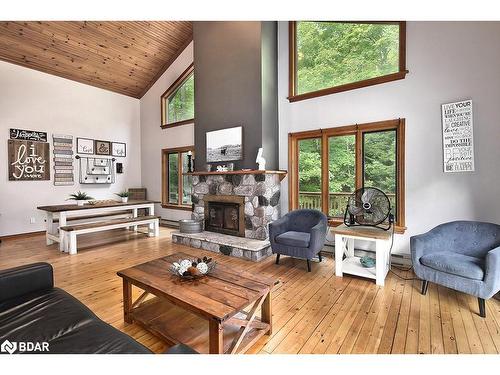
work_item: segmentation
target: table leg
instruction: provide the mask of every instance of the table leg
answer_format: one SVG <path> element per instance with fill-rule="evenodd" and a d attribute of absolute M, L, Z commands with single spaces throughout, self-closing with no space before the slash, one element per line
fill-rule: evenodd
<path fill-rule="evenodd" d="M 138 210 L 137 208 L 133 208 L 132 210 L 133 214 L 133 218 L 137 218 L 138 216 Z M 134 231 L 137 231 L 138 227 L 137 225 L 134 225 L 133 228 Z"/>
<path fill-rule="evenodd" d="M 352 238 L 347 238 L 346 240 L 347 250 L 346 255 L 349 257 L 354 257 L 354 239 Z"/>
<path fill-rule="evenodd" d="M 150 204 L 152 205 L 148 206 L 148 214 L 149 216 L 153 216 L 154 214 L 154 204 Z"/>
<path fill-rule="evenodd" d="M 124 317 L 124 321 L 127 323 L 132 323 L 131 310 L 132 312 L 132 284 L 128 281 L 125 279 L 123 279 L 123 303 Z"/>
<path fill-rule="evenodd" d="M 344 249 L 343 239 L 341 235 L 337 234 L 335 234 L 335 272 L 336 276 L 341 277 L 343 276 L 342 269 L 342 263 L 343 259 Z"/>
<path fill-rule="evenodd" d="M 51 212 L 47 212 L 46 215 L 46 243 L 47 245 L 51 245 L 55 242 L 53 240 L 48 237 L 50 236 L 48 235 L 53 234 L 53 213 Z"/>
<path fill-rule="evenodd" d="M 271 291 L 269 291 L 263 303 L 261 310 L 261 321 L 264 323 L 268 323 L 269 325 L 269 329 L 266 334 L 271 336 L 272 332 L 272 300 Z"/>
<path fill-rule="evenodd" d="M 223 335 L 223 325 L 218 321 L 214 319 L 209 319 L 209 354 L 224 354 Z"/>
<path fill-rule="evenodd" d="M 63 252 L 67 251 L 65 247 L 64 234 L 64 232 L 60 230 L 59 231 L 59 248 L 61 252 Z M 66 212 L 60 212 L 59 215 L 59 227 L 65 226 L 66 224 Z"/>
<path fill-rule="evenodd" d="M 380 286 L 384 286 L 387 266 L 386 265 L 387 258 L 386 253 L 386 245 L 385 241 L 381 240 L 376 240 L 376 284 Z"/>

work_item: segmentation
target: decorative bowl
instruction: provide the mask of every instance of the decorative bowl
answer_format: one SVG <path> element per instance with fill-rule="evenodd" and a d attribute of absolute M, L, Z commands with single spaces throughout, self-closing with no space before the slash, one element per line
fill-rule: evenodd
<path fill-rule="evenodd" d="M 190 259 L 181 259 L 177 262 L 175 262 L 170 266 L 169 271 L 174 275 L 182 279 L 191 280 L 200 278 L 205 276 L 209 274 L 214 270 L 216 266 L 216 262 L 211 259 L 213 258 L 202 257 L 204 258 Z"/>
<path fill-rule="evenodd" d="M 368 256 L 364 256 L 360 258 L 360 262 L 363 267 L 368 268 L 372 268 L 375 266 L 376 262 L 374 258 Z"/>

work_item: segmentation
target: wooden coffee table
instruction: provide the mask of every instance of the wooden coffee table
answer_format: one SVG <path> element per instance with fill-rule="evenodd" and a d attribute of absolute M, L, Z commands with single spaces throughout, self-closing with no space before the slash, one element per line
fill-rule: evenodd
<path fill-rule="evenodd" d="M 118 276 L 123 277 L 123 297 L 124 317 L 125 323 L 137 323 L 150 332 L 172 344 L 183 343 L 200 352 L 219 354 L 226 353 L 243 353 L 253 345 L 264 334 L 271 334 L 272 330 L 271 292 L 276 281 L 263 276 L 252 274 L 236 267 L 227 265 L 219 261 L 213 273 L 197 280 L 183 280 L 170 273 L 169 269 L 173 262 L 193 256 L 182 253 L 175 254 L 144 263 L 118 272 Z M 136 301 L 132 302 L 132 285 L 144 291 Z M 260 307 L 260 318 L 256 316 Z"/>

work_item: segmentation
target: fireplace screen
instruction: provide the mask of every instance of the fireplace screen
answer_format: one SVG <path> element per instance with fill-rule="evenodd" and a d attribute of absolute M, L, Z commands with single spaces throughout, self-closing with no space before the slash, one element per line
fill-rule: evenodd
<path fill-rule="evenodd" d="M 205 212 L 205 229 L 211 231 L 228 234 L 239 236 L 244 236 L 244 228 L 240 222 L 241 216 L 241 205 L 237 203 L 221 202 L 207 202 L 207 208 Z M 243 229 L 243 234 L 241 230 L 241 229 Z"/>

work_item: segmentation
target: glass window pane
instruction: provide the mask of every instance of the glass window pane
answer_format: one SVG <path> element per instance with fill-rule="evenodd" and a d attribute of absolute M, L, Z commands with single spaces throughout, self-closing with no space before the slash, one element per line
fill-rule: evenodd
<path fill-rule="evenodd" d="M 347 23 L 335 22 L 297 22 L 297 94 L 301 94 L 395 73 L 399 71 L 399 24 L 391 24 Z"/>
<path fill-rule="evenodd" d="M 167 100 L 167 123 L 173 123 L 194 118 L 194 73 L 192 73 Z"/>
<path fill-rule="evenodd" d="M 321 200 L 321 138 L 315 138 L 313 139 L 298 140 L 298 147 L 299 195 L 299 208 L 322 209 Z"/>
<path fill-rule="evenodd" d="M 365 187 L 374 187 L 379 189 L 388 195 L 391 205 L 392 213 L 396 218 L 396 182 L 397 178 L 396 157 L 396 130 L 390 130 L 388 131 L 372 132 L 363 134 L 363 160 L 364 164 L 363 179 Z"/>
<path fill-rule="evenodd" d="M 189 205 L 191 204 L 191 189 L 192 185 L 191 180 L 192 180 L 191 176 L 182 175 L 182 204 Z M 186 173 L 188 170 L 188 159 L 187 152 L 183 152 L 182 155 L 182 173 Z"/>
<path fill-rule="evenodd" d="M 329 216 L 338 218 L 343 217 L 349 196 L 355 191 L 356 172 L 355 157 L 355 135 L 346 135 L 344 136 L 334 136 L 329 138 L 329 158 L 328 162 L 329 184 L 328 213 Z"/>
<path fill-rule="evenodd" d="M 178 204 L 178 189 L 179 185 L 178 174 L 178 157 L 179 157 L 177 153 L 172 153 L 168 155 L 168 202 L 174 204 Z"/>

